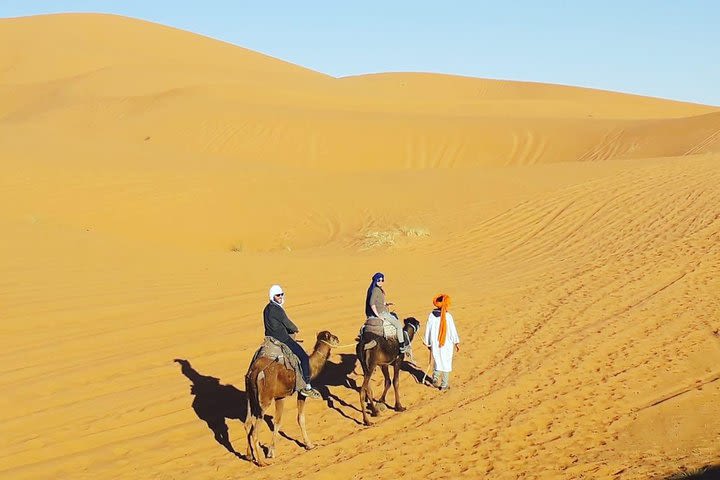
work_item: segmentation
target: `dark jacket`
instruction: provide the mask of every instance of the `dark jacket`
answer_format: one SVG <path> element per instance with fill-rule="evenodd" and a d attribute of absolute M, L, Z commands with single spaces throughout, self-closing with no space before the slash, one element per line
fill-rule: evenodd
<path fill-rule="evenodd" d="M 273 302 L 269 302 L 263 311 L 263 315 L 265 331 L 265 336 L 270 336 L 284 343 L 285 343 L 292 338 L 288 334 L 296 333 L 300 330 L 297 327 L 288 317 L 284 309 L 280 306 Z"/>

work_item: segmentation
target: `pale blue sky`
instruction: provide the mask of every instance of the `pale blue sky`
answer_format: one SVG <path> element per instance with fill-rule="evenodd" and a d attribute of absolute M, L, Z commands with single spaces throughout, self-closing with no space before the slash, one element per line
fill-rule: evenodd
<path fill-rule="evenodd" d="M 115 13 L 149 20 L 210 36 L 335 76 L 387 71 L 426 71 L 484 77 L 578 85 L 710 104 L 720 105 L 720 0 L 587 0 L 443 1 L 275 1 L 208 0 L 200 1 L 140 0 L 0 0 L 0 17 L 74 11 Z"/>

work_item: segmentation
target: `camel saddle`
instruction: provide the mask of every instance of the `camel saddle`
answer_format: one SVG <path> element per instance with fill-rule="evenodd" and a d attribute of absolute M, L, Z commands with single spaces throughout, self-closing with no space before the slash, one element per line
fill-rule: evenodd
<path fill-rule="evenodd" d="M 361 335 L 366 332 L 387 338 L 397 338 L 397 331 L 394 325 L 384 319 L 376 317 L 368 317 L 361 330 Z"/>
<path fill-rule="evenodd" d="M 265 336 L 261 345 L 254 355 L 250 365 L 254 363 L 257 358 L 268 358 L 281 364 L 287 368 L 295 371 L 295 392 L 305 388 L 305 383 L 303 379 L 302 372 L 299 359 L 290 349 L 287 345 L 274 338 L 275 337 Z"/>

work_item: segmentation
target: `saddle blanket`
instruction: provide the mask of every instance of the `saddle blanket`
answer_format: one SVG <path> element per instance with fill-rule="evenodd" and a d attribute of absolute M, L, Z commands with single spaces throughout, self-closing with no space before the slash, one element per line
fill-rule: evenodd
<path fill-rule="evenodd" d="M 397 330 L 393 324 L 381 318 L 373 317 L 369 317 L 363 326 L 360 333 L 366 332 L 387 338 L 397 338 Z"/>
<path fill-rule="evenodd" d="M 297 356 L 293 353 L 287 345 L 270 336 L 265 336 L 261 345 L 254 355 L 250 365 L 254 363 L 257 358 L 268 358 L 278 362 L 287 368 L 295 371 L 295 391 L 299 391 L 305 387 L 299 360 Z"/>

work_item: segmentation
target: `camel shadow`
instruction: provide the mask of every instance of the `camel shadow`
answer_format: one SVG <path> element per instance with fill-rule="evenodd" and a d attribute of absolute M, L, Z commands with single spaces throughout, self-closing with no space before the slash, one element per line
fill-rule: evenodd
<path fill-rule="evenodd" d="M 403 361 L 399 370 L 409 373 L 417 383 L 432 387 L 432 375 L 426 375 L 424 371 L 417 367 L 417 365 L 408 361 Z"/>
<path fill-rule="evenodd" d="M 301 448 L 305 448 L 305 444 L 297 439 L 293 438 L 288 435 L 281 429 L 278 433 L 281 437 L 294 443 Z M 266 414 L 263 418 L 271 432 L 274 430 L 274 417 L 270 415 Z M 266 456 L 269 450 L 268 445 L 261 444 L 261 448 Z"/>
<path fill-rule="evenodd" d="M 326 386 L 341 386 L 359 392 L 359 388 L 354 378 L 350 378 L 350 374 L 354 372 L 356 366 L 357 358 L 355 354 L 340 354 L 340 363 L 336 363 L 329 359 L 315 381 L 316 382 Z"/>
<path fill-rule="evenodd" d="M 720 480 L 720 465 L 708 465 L 692 472 L 685 472 L 685 471 L 669 476 L 664 480 Z"/>
<path fill-rule="evenodd" d="M 245 392 L 238 389 L 232 385 L 222 385 L 218 378 L 202 375 L 193 368 L 188 360 L 180 359 L 173 360 L 181 366 L 181 373 L 187 377 L 192 383 L 190 393 L 195 397 L 192 403 L 192 407 L 198 417 L 205 422 L 213 433 L 216 441 L 237 457 L 247 460 L 245 456 L 236 451 L 230 441 L 228 426 L 225 419 L 239 420 L 244 423 L 247 416 L 247 396 Z"/>
<path fill-rule="evenodd" d="M 337 405 L 360 412 L 356 406 L 350 404 L 331 392 L 329 387 L 343 387 L 358 392 L 360 389 L 355 379 L 350 376 L 355 370 L 356 362 L 357 358 L 355 354 L 340 354 L 340 363 L 336 363 L 328 360 L 324 368 L 313 383 L 327 405 L 330 408 L 338 412 L 341 416 L 358 424 L 361 424 L 356 419 L 348 415 L 341 409 Z"/>

